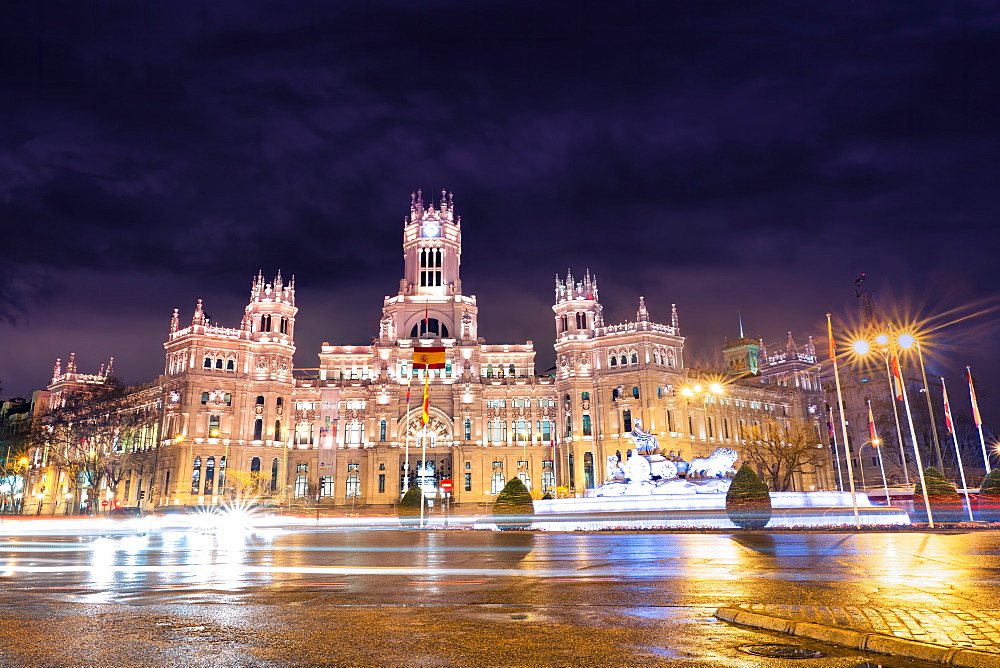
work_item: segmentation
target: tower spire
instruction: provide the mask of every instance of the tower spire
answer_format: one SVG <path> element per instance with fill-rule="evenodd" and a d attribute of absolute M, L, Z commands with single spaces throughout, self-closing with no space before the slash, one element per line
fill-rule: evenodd
<path fill-rule="evenodd" d="M 77 368 L 75 360 L 75 352 L 71 352 L 66 368 L 66 374 L 77 374 Z"/>
<path fill-rule="evenodd" d="M 57 358 L 53 368 L 53 373 L 52 382 L 54 383 L 62 374 L 62 369 L 61 358 Z"/>
<path fill-rule="evenodd" d="M 671 320 L 672 326 L 676 331 L 679 327 L 679 321 L 677 309 L 676 304 L 672 304 L 671 313 Z"/>
<path fill-rule="evenodd" d="M 786 352 L 790 358 L 794 357 L 797 352 L 797 348 L 791 331 L 789 331 L 786 346 Z"/>
<path fill-rule="evenodd" d="M 644 301 L 644 297 L 640 295 L 639 302 L 639 307 L 637 313 L 636 322 L 644 322 L 649 320 L 649 316 L 647 308 Z"/>
<path fill-rule="evenodd" d="M 739 338 L 744 338 L 744 332 L 742 320 L 741 311 L 742 310 L 738 309 L 739 332 Z"/>

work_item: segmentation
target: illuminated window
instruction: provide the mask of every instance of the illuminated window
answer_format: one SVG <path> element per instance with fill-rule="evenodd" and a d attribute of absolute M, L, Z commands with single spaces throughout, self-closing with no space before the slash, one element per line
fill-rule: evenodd
<path fill-rule="evenodd" d="M 468 492 L 472 492 L 472 473 L 467 471 L 464 475 L 464 490 Z"/>
<path fill-rule="evenodd" d="M 427 335 L 431 335 L 442 338 L 448 338 L 449 334 L 447 326 L 435 318 L 429 318 L 427 319 L 422 319 L 411 328 L 410 337 L 412 338 L 427 337 Z"/>
<path fill-rule="evenodd" d="M 232 406 L 232 394 L 227 392 L 224 396 L 224 400 L 227 406 Z"/>
<path fill-rule="evenodd" d="M 591 416 L 587 414 L 582 416 L 582 432 L 584 436 L 592 436 Z"/>
<path fill-rule="evenodd" d="M 334 478 L 331 476 L 322 476 L 320 479 L 320 493 L 321 497 L 333 498 L 334 494 Z"/>
<path fill-rule="evenodd" d="M 516 430 L 515 433 L 515 440 L 519 442 L 529 441 L 531 437 L 530 422 L 528 421 L 517 421 L 515 425 Z"/>
<path fill-rule="evenodd" d="M 356 499 L 360 497 L 360 482 L 358 474 L 352 473 L 347 476 L 345 491 L 345 498 L 350 499 Z"/>
<path fill-rule="evenodd" d="M 200 456 L 199 456 L 194 459 L 192 471 L 191 484 L 191 493 L 196 495 L 200 493 L 201 470 L 202 460 Z"/>
<path fill-rule="evenodd" d="M 215 466 L 215 457 L 208 457 L 206 463 L 205 472 L 204 495 L 212 495 L 214 488 Z"/>
<path fill-rule="evenodd" d="M 555 476 L 553 470 L 543 470 L 542 475 L 542 494 L 550 494 L 554 495 L 555 491 Z"/>
<path fill-rule="evenodd" d="M 218 477 L 218 488 L 220 493 L 223 493 L 226 479 L 226 457 L 224 456 L 220 458 Z"/>
<path fill-rule="evenodd" d="M 220 423 L 220 415 L 210 415 L 209 418 L 208 429 L 208 433 L 210 437 L 216 437 L 219 435 Z"/>
<path fill-rule="evenodd" d="M 276 420 L 274 425 L 274 429 L 273 442 L 282 442 L 282 435 L 281 422 L 280 420 Z"/>
<path fill-rule="evenodd" d="M 595 483 L 594 468 L 594 462 L 593 453 L 589 452 L 584 452 L 584 482 L 585 488 L 593 488 Z"/>
<path fill-rule="evenodd" d="M 491 494 L 495 495 L 499 494 L 505 486 L 505 481 L 504 476 L 502 472 L 497 471 L 492 474 Z"/>
<path fill-rule="evenodd" d="M 360 463 L 348 463 L 347 468 L 349 472 L 355 471 L 353 472 L 359 471 L 360 467 Z"/>
<path fill-rule="evenodd" d="M 472 436 L 472 426 L 471 419 L 467 418 L 464 421 L 464 436 L 465 440 L 471 440 Z"/>

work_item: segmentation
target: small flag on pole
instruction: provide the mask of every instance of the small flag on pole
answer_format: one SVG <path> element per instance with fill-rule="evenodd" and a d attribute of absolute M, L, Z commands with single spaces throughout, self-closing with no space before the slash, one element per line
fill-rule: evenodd
<path fill-rule="evenodd" d="M 967 378 L 969 385 L 970 395 L 974 422 L 976 427 L 980 428 L 982 424 L 982 421 L 978 406 L 973 380 L 971 372 L 971 368 L 967 365 Z"/>
<path fill-rule="evenodd" d="M 904 398 L 903 382 L 898 359 L 894 354 L 891 361 L 891 368 L 893 380 L 893 393 L 896 400 L 902 401 Z"/>
<path fill-rule="evenodd" d="M 422 403 L 422 411 L 421 415 L 422 425 L 426 425 L 429 420 L 429 376 L 425 375 L 425 379 Z"/>
<path fill-rule="evenodd" d="M 952 416 L 944 377 L 941 378 L 942 385 L 944 408 L 945 423 L 949 434 L 953 435 L 955 434 Z"/>
<path fill-rule="evenodd" d="M 441 369 L 445 368 L 446 360 L 444 347 L 414 347 L 413 364 L 413 369 Z"/>
<path fill-rule="evenodd" d="M 873 446 L 877 448 L 879 444 L 879 442 L 870 400 L 868 402 L 868 416 L 870 436 L 870 440 Z"/>

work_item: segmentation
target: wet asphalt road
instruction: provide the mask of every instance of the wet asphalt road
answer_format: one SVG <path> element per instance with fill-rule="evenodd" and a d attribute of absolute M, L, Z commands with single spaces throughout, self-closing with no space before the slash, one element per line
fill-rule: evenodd
<path fill-rule="evenodd" d="M 757 658 L 741 651 L 741 645 L 802 640 L 730 626 L 710 616 L 721 605 L 752 602 L 890 607 L 952 606 L 975 609 L 997 608 L 1000 533 L 950 534 L 552 534 L 470 531 L 408 531 L 308 524 L 234 532 L 155 531 L 137 536 L 93 524 L 41 522 L 0 524 L 0 666 L 685 666 L 845 668 L 870 664 L 898 668 L 927 665 L 811 644 L 831 656 L 801 660 Z"/>

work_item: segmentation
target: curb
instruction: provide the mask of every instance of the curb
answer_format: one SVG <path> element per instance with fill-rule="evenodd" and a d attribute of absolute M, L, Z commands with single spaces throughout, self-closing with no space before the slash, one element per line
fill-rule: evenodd
<path fill-rule="evenodd" d="M 718 618 L 725 621 L 811 639 L 854 649 L 910 658 L 964 668 L 995 668 L 1000 662 L 1000 655 L 964 648 L 954 648 L 895 637 L 873 632 L 864 632 L 770 616 L 733 608 L 720 608 L 713 614 Z"/>

